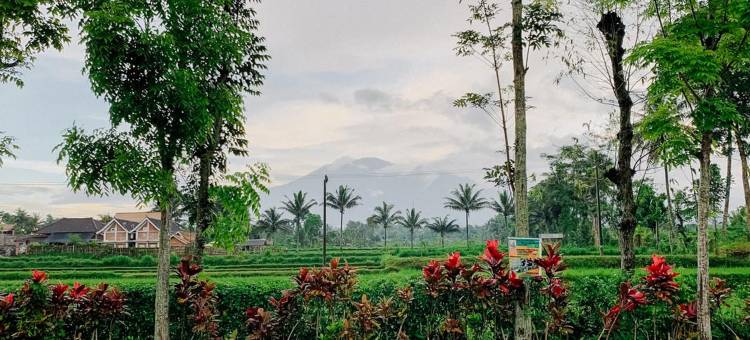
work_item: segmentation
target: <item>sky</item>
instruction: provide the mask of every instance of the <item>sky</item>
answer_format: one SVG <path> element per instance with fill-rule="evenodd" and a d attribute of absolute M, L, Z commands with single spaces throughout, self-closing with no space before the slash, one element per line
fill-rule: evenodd
<path fill-rule="evenodd" d="M 500 129 L 481 111 L 453 108 L 452 101 L 467 92 L 493 92 L 494 74 L 479 58 L 456 56 L 454 33 L 468 28 L 466 7 L 453 0 L 392 0 L 370 1 L 332 0 L 268 0 L 257 6 L 263 36 L 271 56 L 261 97 L 246 97 L 247 136 L 250 141 L 250 157 L 230 159 L 231 170 L 241 170 L 248 164 L 261 161 L 270 165 L 274 185 L 281 185 L 343 157 L 377 157 L 407 168 L 428 168 L 432 171 L 461 174 L 481 182 L 482 168 L 498 163 L 502 156 L 495 151 L 502 148 Z M 60 144 L 62 131 L 74 124 L 89 129 L 108 127 L 107 104 L 92 93 L 83 65 L 85 50 L 79 43 L 77 27 L 71 23 L 73 42 L 60 51 L 47 51 L 41 54 L 32 69 L 25 71 L 22 77 L 26 85 L 21 89 L 6 83 L 0 86 L 0 130 L 16 137 L 20 149 L 15 160 L 7 160 L 0 170 L 0 210 L 13 210 L 20 207 L 42 215 L 51 214 L 57 217 L 95 216 L 140 208 L 128 197 L 88 197 L 67 188 L 64 167 L 56 163 L 55 145 Z M 527 94 L 529 98 L 528 127 L 529 171 L 539 175 L 547 168 L 540 155 L 582 137 L 587 122 L 598 130 L 605 125 L 613 109 L 586 98 L 570 81 L 554 82 L 562 68 L 552 55 L 536 53 L 531 59 L 527 76 Z M 503 84 L 511 84 L 510 63 L 503 68 Z M 740 189 L 736 184 L 733 189 L 733 206 L 739 203 Z"/>

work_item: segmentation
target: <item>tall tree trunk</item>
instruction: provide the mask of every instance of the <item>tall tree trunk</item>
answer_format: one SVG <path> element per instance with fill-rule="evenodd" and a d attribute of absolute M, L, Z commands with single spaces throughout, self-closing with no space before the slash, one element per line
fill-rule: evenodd
<path fill-rule="evenodd" d="M 735 137 L 737 145 L 738 152 L 740 156 L 741 173 L 745 203 L 746 216 L 745 217 L 748 234 L 748 237 L 750 237 L 750 182 L 748 165 L 747 160 L 748 155 L 747 154 L 746 146 L 739 133 L 735 127 Z"/>
<path fill-rule="evenodd" d="M 384 226 L 384 249 L 387 249 L 387 228 L 388 227 Z"/>
<path fill-rule="evenodd" d="M 697 249 L 697 322 L 700 338 L 706 340 L 711 339 L 710 311 L 709 298 L 709 273 L 708 240 L 707 230 L 709 207 L 710 173 L 710 161 L 712 136 L 711 132 L 704 132 L 701 137 L 700 158 L 700 176 L 699 189 L 698 212 Z"/>
<path fill-rule="evenodd" d="M 621 212 L 621 219 L 619 225 L 619 241 L 621 256 L 621 269 L 628 273 L 632 273 L 635 267 L 635 258 L 633 240 L 636 223 L 635 215 L 636 209 L 633 194 L 633 184 L 632 179 L 634 172 L 631 166 L 633 131 L 631 120 L 632 101 L 623 69 L 623 59 L 625 51 L 622 46 L 625 33 L 625 26 L 617 13 L 609 12 L 602 15 L 597 25 L 598 30 L 605 36 L 607 52 L 610 58 L 614 94 L 617 99 L 620 113 L 618 139 L 618 158 L 617 167 L 608 170 L 604 175 L 617 186 Z"/>
<path fill-rule="evenodd" d="M 414 227 L 410 228 L 410 244 L 412 249 L 414 248 Z"/>
<path fill-rule="evenodd" d="M 672 243 L 674 232 L 675 227 L 674 222 L 674 214 L 671 196 L 670 182 L 669 171 L 669 167 L 666 163 L 664 166 L 665 188 L 668 208 L 669 220 L 669 239 L 670 255 L 672 252 L 672 247 L 673 247 Z"/>
<path fill-rule="evenodd" d="M 466 230 L 466 240 L 467 248 L 471 247 L 470 246 L 469 237 L 469 226 L 468 222 L 469 218 L 469 213 L 467 210 L 465 214 Z"/>
<path fill-rule="evenodd" d="M 443 232 L 439 233 L 441 234 L 441 248 L 444 248 L 444 234 Z"/>
<path fill-rule="evenodd" d="M 526 109 L 525 86 L 525 76 L 526 70 L 523 59 L 522 20 L 523 5 L 521 0 L 511 0 L 512 12 L 512 38 L 511 42 L 513 63 L 514 81 L 515 137 L 515 198 L 515 209 L 517 236 L 526 238 L 529 234 L 528 217 L 527 186 L 526 161 Z"/>
<path fill-rule="evenodd" d="M 340 249 L 343 253 L 344 238 L 343 229 L 343 213 L 344 215 L 343 209 L 340 213 Z"/>
<path fill-rule="evenodd" d="M 199 180 L 197 192 L 196 213 L 196 231 L 194 248 L 194 253 L 197 257 L 197 261 L 201 261 L 206 242 L 205 237 L 205 232 L 210 224 L 209 212 L 209 206 L 210 202 L 209 195 L 209 190 L 211 171 L 211 164 L 212 154 L 207 148 L 203 148 L 198 152 L 199 160 Z"/>
<path fill-rule="evenodd" d="M 504 222 L 504 227 L 509 230 L 509 225 L 508 222 L 507 215 L 505 214 L 503 214 Z M 498 234 L 497 236 L 499 240 L 500 238 L 501 234 L 498 230 Z M 510 235 L 510 231 L 509 231 L 509 235 Z"/>
<path fill-rule="evenodd" d="M 523 23 L 522 19 L 523 13 L 523 5 L 522 0 L 511 0 L 512 14 L 512 37 L 511 41 L 514 77 L 515 141 L 515 197 L 516 234 L 520 237 L 529 237 L 528 212 L 526 154 L 526 110 L 525 81 L 526 67 L 523 60 Z M 520 340 L 532 339 L 533 327 L 531 319 L 527 312 L 529 303 L 529 289 L 527 283 L 523 301 L 515 303 L 515 315 L 514 338 Z"/>
<path fill-rule="evenodd" d="M 731 129 L 728 133 L 727 142 L 727 166 L 726 175 L 724 203 L 722 219 L 722 233 L 725 238 L 727 234 L 729 212 L 729 208 L 730 190 L 732 179 L 732 158 L 733 154 L 732 141 L 732 134 Z M 717 244 L 717 251 L 718 249 L 718 242 Z"/>
<path fill-rule="evenodd" d="M 302 239 L 301 219 L 298 218 L 296 221 L 298 244 L 298 248 L 301 248 L 302 246 L 303 237 Z"/>
<path fill-rule="evenodd" d="M 155 318 L 154 339 L 159 340 L 169 340 L 169 287 L 168 287 L 170 260 L 170 249 L 169 238 L 172 225 L 172 201 L 161 204 L 161 226 L 159 234 L 158 264 L 157 271 L 155 302 Z"/>

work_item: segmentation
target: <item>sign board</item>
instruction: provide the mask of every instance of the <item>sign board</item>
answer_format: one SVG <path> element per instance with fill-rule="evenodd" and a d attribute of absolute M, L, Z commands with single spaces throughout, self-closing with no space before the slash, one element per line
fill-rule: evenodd
<path fill-rule="evenodd" d="M 546 234 L 540 234 L 540 238 L 543 239 L 563 239 L 563 236 L 565 236 L 561 233 L 550 233 Z"/>
<path fill-rule="evenodd" d="M 540 257 L 542 253 L 542 243 L 540 238 L 523 238 L 509 237 L 508 240 L 509 257 L 510 269 L 512 270 L 521 276 L 539 276 L 539 269 L 532 261 L 532 260 Z"/>

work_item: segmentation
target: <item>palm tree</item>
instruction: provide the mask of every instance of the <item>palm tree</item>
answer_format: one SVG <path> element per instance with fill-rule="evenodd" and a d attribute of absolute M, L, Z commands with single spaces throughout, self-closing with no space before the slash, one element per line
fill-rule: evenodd
<path fill-rule="evenodd" d="M 466 224 L 466 234 L 467 248 L 469 245 L 469 226 L 468 221 L 470 212 L 473 211 L 479 210 L 487 206 L 487 202 L 484 198 L 480 196 L 482 190 L 475 190 L 475 184 L 460 184 L 458 189 L 451 191 L 451 197 L 446 197 L 444 207 L 451 209 L 465 212 Z"/>
<path fill-rule="evenodd" d="M 298 246 L 301 246 L 302 242 L 302 235 L 301 230 L 302 222 L 309 213 L 311 208 L 318 203 L 313 199 L 307 200 L 307 193 L 300 191 L 293 194 L 292 200 L 285 196 L 286 200 L 283 204 L 284 205 L 283 209 L 290 213 L 294 217 L 293 219 L 298 237 Z"/>
<path fill-rule="evenodd" d="M 361 199 L 360 195 L 354 195 L 354 189 L 350 188 L 347 186 L 340 185 L 335 193 L 328 193 L 326 197 L 327 202 L 332 208 L 340 210 L 340 246 L 342 250 L 344 241 L 343 232 L 343 218 L 345 210 L 358 206 Z"/>
<path fill-rule="evenodd" d="M 445 217 L 441 218 L 438 217 L 433 219 L 432 223 L 427 224 L 428 228 L 436 232 L 440 233 L 441 239 L 441 246 L 444 247 L 444 235 L 450 233 L 459 232 L 459 227 L 456 223 L 456 219 L 451 219 L 446 215 Z"/>
<path fill-rule="evenodd" d="M 507 191 L 503 191 L 498 193 L 498 200 L 493 200 L 490 204 L 490 208 L 497 212 L 499 214 L 503 216 L 504 220 L 504 226 L 506 229 L 509 227 L 508 220 L 508 216 L 512 216 L 514 213 L 514 203 L 513 198 L 509 195 Z M 498 233 L 499 236 L 499 230 Z"/>
<path fill-rule="evenodd" d="M 267 238 L 281 231 L 287 232 L 290 231 L 290 221 L 284 218 L 283 213 L 278 211 L 276 207 L 265 210 L 256 224 L 256 228 L 260 231 L 265 232 Z"/>
<path fill-rule="evenodd" d="M 410 234 L 411 248 L 415 247 L 414 246 L 414 230 L 422 227 L 427 224 L 427 220 L 421 217 L 421 213 L 412 208 L 412 209 L 407 210 L 405 215 L 398 223 L 400 226 L 410 229 Z"/>
<path fill-rule="evenodd" d="M 380 224 L 384 229 L 384 248 L 387 248 L 387 228 L 400 221 L 402 217 L 400 216 L 401 212 L 399 211 L 393 211 L 394 205 L 382 202 L 382 206 L 375 207 L 375 213 L 371 217 L 371 221 L 375 224 Z"/>

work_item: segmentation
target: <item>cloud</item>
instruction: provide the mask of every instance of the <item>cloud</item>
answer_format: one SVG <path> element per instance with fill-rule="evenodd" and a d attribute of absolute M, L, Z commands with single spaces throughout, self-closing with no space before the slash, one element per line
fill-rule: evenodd
<path fill-rule="evenodd" d="M 452 101 L 467 92 L 496 92 L 494 74 L 479 58 L 455 56 L 455 39 L 452 34 L 467 27 L 465 6 L 455 1 L 414 0 L 384 0 L 371 2 L 275 0 L 257 4 L 261 29 L 271 56 L 261 97 L 246 96 L 247 135 L 251 151 L 250 158 L 230 157 L 230 170 L 241 170 L 249 163 L 263 161 L 269 164 L 275 185 L 285 183 L 345 156 L 356 158 L 374 156 L 405 166 L 445 172 L 474 169 L 468 176 L 481 182 L 481 168 L 499 163 L 505 157 L 496 151 L 503 149 L 501 129 L 480 110 L 453 108 Z M 0 173 L 3 182 L 22 183 L 59 183 L 51 186 L 2 187 L 0 209 L 23 206 L 36 211 L 61 215 L 94 215 L 118 209 L 134 209 L 135 203 L 125 198 L 89 198 L 70 193 L 65 185 L 64 169 L 56 164 L 52 148 L 60 142 L 61 131 L 75 123 L 90 129 L 107 126 L 107 104 L 92 93 L 87 76 L 81 72 L 84 65 L 84 48 L 76 37 L 62 52 L 48 51 L 40 55 L 34 67 L 23 75 L 27 85 L 21 89 L 5 86 L 0 93 L 2 129 L 17 137 L 21 148 L 17 161 L 8 161 Z M 541 174 L 548 164 L 538 155 L 570 142 L 570 136 L 582 135 L 586 121 L 602 127 L 608 121 L 611 108 L 586 99 L 571 81 L 555 85 L 554 80 L 562 66 L 535 53 L 531 57 L 527 79 L 527 92 L 530 108 L 527 115 L 529 172 Z M 503 86 L 511 85 L 512 71 L 506 63 L 500 72 Z M 508 114 L 509 141 L 514 142 L 512 110 Z M 78 27 L 71 21 L 71 32 L 77 35 Z"/>

